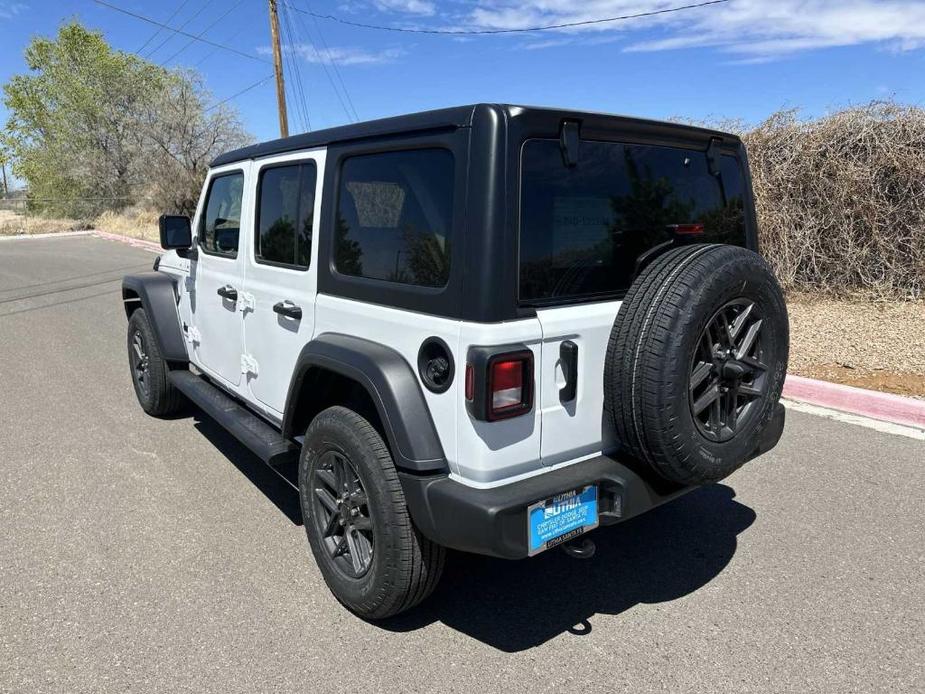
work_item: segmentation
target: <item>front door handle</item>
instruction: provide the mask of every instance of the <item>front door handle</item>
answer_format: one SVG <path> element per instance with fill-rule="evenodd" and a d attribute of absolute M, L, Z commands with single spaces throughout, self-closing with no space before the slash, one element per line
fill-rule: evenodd
<path fill-rule="evenodd" d="M 564 403 L 575 400 L 577 393 L 578 345 L 569 339 L 560 344 L 560 361 L 565 379 L 565 384 L 559 391 L 560 401 Z"/>
<path fill-rule="evenodd" d="M 237 301 L 238 296 L 238 292 L 233 286 L 229 285 L 224 285 L 217 290 L 217 294 L 223 298 L 232 301 Z"/>
<path fill-rule="evenodd" d="M 302 316 L 302 311 L 301 307 L 296 305 L 289 301 L 275 303 L 272 310 L 277 314 L 297 320 L 301 320 Z"/>

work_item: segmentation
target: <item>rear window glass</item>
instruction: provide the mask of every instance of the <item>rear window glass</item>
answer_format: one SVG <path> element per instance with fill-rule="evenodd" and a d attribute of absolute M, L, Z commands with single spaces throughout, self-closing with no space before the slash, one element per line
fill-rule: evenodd
<path fill-rule="evenodd" d="M 520 237 L 520 300 L 525 301 L 545 301 L 625 292 L 633 279 L 637 258 L 658 245 L 692 240 L 745 245 L 744 185 L 738 160 L 732 155 L 721 155 L 717 161 L 721 176 L 711 175 L 704 151 L 658 146 L 581 141 L 578 165 L 570 168 L 564 165 L 558 140 L 528 140 L 523 147 Z"/>
<path fill-rule="evenodd" d="M 421 149 L 354 156 L 345 160 L 341 171 L 335 237 L 335 265 L 338 273 L 426 287 L 444 287 L 449 275 L 454 179 L 454 159 L 452 153 L 444 149 Z"/>

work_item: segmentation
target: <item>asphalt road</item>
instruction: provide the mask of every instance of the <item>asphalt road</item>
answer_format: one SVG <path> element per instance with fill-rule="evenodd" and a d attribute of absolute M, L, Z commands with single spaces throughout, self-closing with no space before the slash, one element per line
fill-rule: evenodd
<path fill-rule="evenodd" d="M 792 411 L 782 444 L 724 481 L 617 527 L 596 532 L 598 555 L 583 563 L 556 552 L 516 563 L 455 554 L 438 592 L 424 606 L 387 624 L 367 624 L 345 611 L 329 594 L 309 555 L 294 491 L 209 420 L 197 415 L 166 421 L 146 417 L 136 403 L 129 379 L 118 278 L 125 272 L 150 267 L 153 255 L 121 244 L 87 238 L 0 241 L 0 690 L 14 692 L 159 691 L 564 691 L 923 691 L 925 667 L 925 443 Z"/>

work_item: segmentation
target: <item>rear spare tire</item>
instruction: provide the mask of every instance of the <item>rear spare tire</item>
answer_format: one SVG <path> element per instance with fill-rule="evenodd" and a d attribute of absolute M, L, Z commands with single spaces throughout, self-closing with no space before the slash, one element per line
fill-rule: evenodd
<path fill-rule="evenodd" d="M 682 484 L 698 484 L 718 480 L 732 473 L 754 454 L 780 400 L 789 352 L 789 327 L 783 294 L 768 264 L 756 253 L 739 247 L 722 245 L 690 245 L 668 251 L 644 269 L 628 291 L 615 320 L 607 350 L 604 377 L 605 411 L 625 452 L 651 466 L 661 477 Z"/>

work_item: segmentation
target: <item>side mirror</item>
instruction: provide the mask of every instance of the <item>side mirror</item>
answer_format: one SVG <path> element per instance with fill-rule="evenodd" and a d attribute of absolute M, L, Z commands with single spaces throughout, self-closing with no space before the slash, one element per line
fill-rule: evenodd
<path fill-rule="evenodd" d="M 192 240 L 191 223 L 189 217 L 182 215 L 169 215 L 165 214 L 160 216 L 159 221 L 160 243 L 162 247 L 167 250 L 176 249 L 181 250 L 190 249 L 192 246 Z"/>

